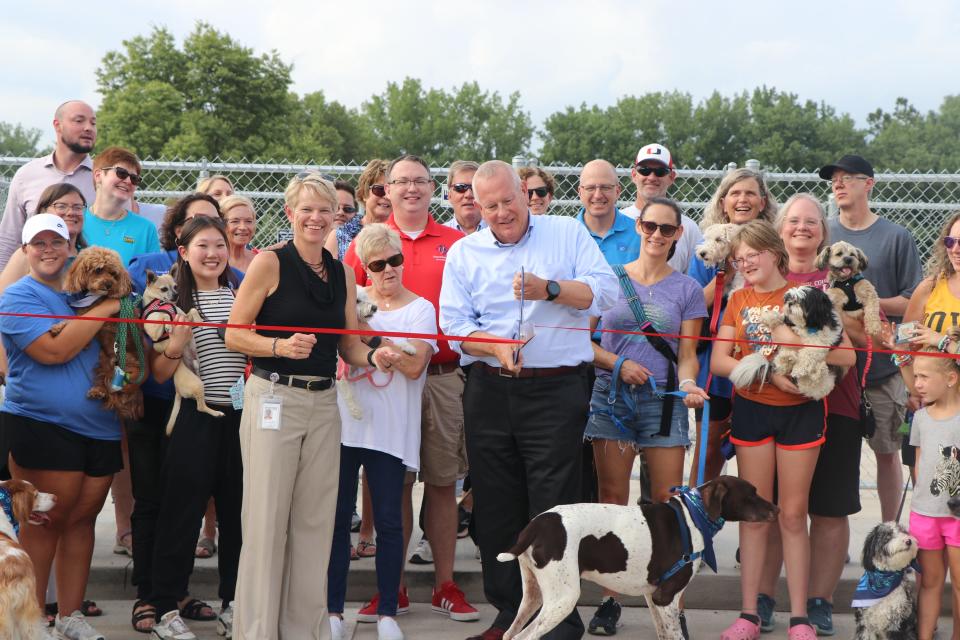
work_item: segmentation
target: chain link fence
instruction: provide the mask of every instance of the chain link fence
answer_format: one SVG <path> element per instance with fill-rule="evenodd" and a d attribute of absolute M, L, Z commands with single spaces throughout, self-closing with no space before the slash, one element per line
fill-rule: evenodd
<path fill-rule="evenodd" d="M 190 161 L 148 160 L 143 162 L 144 182 L 137 194 L 141 202 L 165 203 L 194 191 L 200 179 L 215 174 L 226 175 L 240 194 L 250 197 L 257 207 L 258 229 L 254 243 L 260 247 L 271 244 L 289 228 L 282 210 L 283 192 L 291 177 L 306 168 L 319 171 L 331 177 L 345 180 L 355 185 L 364 166 L 356 164 L 333 164 L 308 167 L 283 163 L 225 163 L 212 160 Z M 908 228 L 916 239 L 922 258 L 926 261 L 944 219 L 960 207 L 960 174 L 934 173 L 877 173 L 871 206 L 875 212 Z M 732 164 L 720 169 L 677 169 L 678 178 L 669 195 L 680 203 L 689 216 L 699 222 L 703 210 L 725 173 L 737 165 Z M 835 212 L 828 183 L 811 171 L 781 172 L 773 168 L 762 168 L 774 197 L 781 203 L 796 192 L 809 192 L 822 200 L 831 214 Z M 556 179 L 556 191 L 550 213 L 575 216 L 580 207 L 577 190 L 580 166 L 544 166 Z M 446 167 L 434 167 L 432 172 L 438 183 L 432 207 L 434 215 L 442 222 L 453 214 L 445 199 Z M 16 170 L 31 158 L 0 157 L 0 201 L 5 202 L 7 187 Z M 617 169 L 622 187 L 621 206 L 626 207 L 634 202 L 636 190 L 630 179 L 630 166 Z M 514 158 L 514 166 L 528 163 L 525 158 Z M 747 161 L 746 166 L 761 169 L 756 161 Z"/>

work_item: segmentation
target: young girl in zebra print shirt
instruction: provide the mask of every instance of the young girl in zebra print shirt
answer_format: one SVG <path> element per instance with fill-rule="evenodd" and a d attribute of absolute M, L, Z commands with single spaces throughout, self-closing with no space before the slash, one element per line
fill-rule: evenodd
<path fill-rule="evenodd" d="M 950 497 L 960 494 L 960 369 L 958 360 L 932 355 L 942 356 L 935 348 L 926 348 L 931 355 L 918 356 L 913 363 L 915 389 L 925 406 L 915 413 L 909 444 L 917 447 L 917 481 L 912 501 L 909 525 L 910 533 L 918 540 L 921 583 L 919 594 L 919 638 L 931 638 L 937 622 L 948 562 L 952 578 L 955 603 L 960 595 L 960 520 L 951 515 L 947 503 Z"/>

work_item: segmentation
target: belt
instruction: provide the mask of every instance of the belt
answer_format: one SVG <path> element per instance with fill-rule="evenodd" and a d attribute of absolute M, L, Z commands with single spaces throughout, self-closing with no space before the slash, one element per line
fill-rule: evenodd
<path fill-rule="evenodd" d="M 494 367 L 482 361 L 474 362 L 475 365 L 479 366 L 480 370 L 490 375 L 497 375 L 502 377 L 523 379 L 530 378 L 551 377 L 570 374 L 579 372 L 581 369 L 581 365 L 571 366 L 548 367 L 536 368 L 523 368 L 515 373 L 509 371 L 501 367 Z"/>
<path fill-rule="evenodd" d="M 429 364 L 426 370 L 428 375 L 441 375 L 451 373 L 455 371 L 459 368 L 459 364 L 456 362 L 451 362 L 447 363 Z"/>
<path fill-rule="evenodd" d="M 333 378 L 324 378 L 312 380 L 307 380 L 288 375 L 276 374 L 278 377 L 276 384 L 313 391 L 321 391 L 329 389 L 333 386 L 334 382 Z M 274 373 L 259 367 L 254 366 L 251 373 L 255 376 L 269 381 L 271 377 Z"/>

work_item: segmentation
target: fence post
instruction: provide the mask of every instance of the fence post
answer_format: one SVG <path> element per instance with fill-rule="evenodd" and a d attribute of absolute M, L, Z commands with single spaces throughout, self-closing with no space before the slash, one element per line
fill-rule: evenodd
<path fill-rule="evenodd" d="M 512 159 L 512 165 L 514 169 L 519 169 L 527 165 L 527 159 L 525 156 L 517 154 Z"/>
<path fill-rule="evenodd" d="M 197 189 L 201 181 L 209 176 L 209 172 L 208 167 L 209 162 L 208 159 L 204 157 L 205 158 L 201 158 L 201 169 L 200 169 L 197 181 Z"/>
<path fill-rule="evenodd" d="M 726 165 L 724 173 L 728 173 L 737 169 L 737 165 L 738 166 L 736 162 L 731 162 Z"/>
<path fill-rule="evenodd" d="M 760 172 L 760 161 L 756 159 L 748 159 L 745 163 L 745 168 L 749 169 L 759 174 Z"/>

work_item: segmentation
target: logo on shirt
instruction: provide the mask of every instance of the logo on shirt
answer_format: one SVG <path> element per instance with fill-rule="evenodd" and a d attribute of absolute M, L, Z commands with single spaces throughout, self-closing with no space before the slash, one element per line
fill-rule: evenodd
<path fill-rule="evenodd" d="M 437 253 L 442 256 L 446 255 L 448 251 L 448 247 L 447 246 L 443 244 L 439 244 L 436 248 Z"/>
<path fill-rule="evenodd" d="M 122 239 L 124 243 L 133 244 L 136 242 L 135 238 L 128 236 L 124 235 Z"/>

